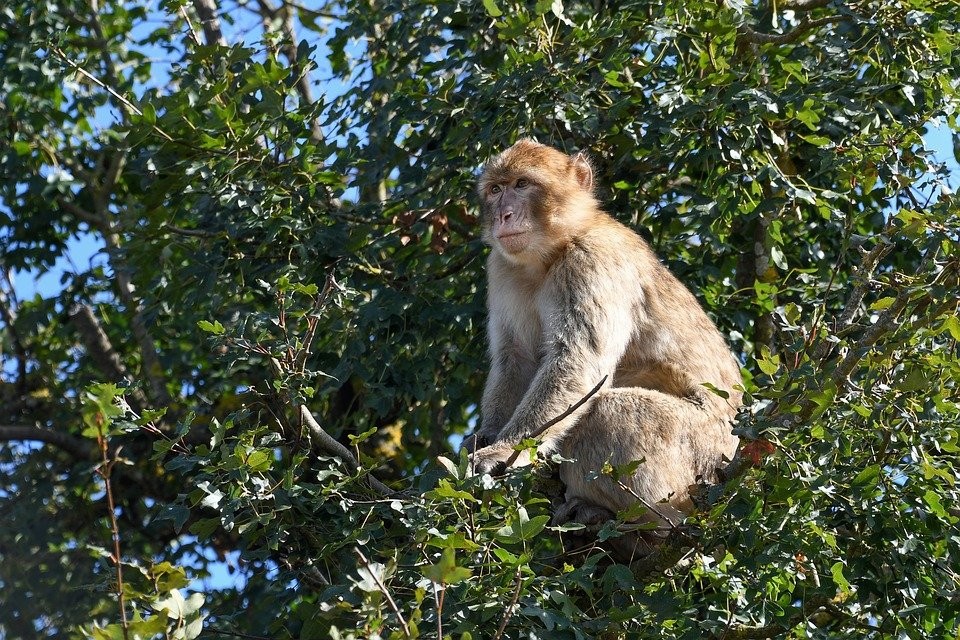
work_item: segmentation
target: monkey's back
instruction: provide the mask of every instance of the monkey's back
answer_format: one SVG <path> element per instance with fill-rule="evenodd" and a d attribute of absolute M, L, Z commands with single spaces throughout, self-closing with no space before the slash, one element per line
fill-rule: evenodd
<path fill-rule="evenodd" d="M 647 243 L 635 232 L 604 213 L 596 224 L 578 239 L 579 249 L 593 255 L 592 263 L 599 269 L 597 277 L 609 280 L 607 288 L 621 292 L 618 296 L 608 299 L 607 304 L 629 305 L 635 321 L 631 340 L 617 367 L 613 382 L 614 387 L 645 387 L 712 406 L 732 416 L 739 405 L 741 393 L 735 389 L 741 382 L 738 364 L 722 336 L 692 293 L 658 259 Z M 707 383 L 729 394 L 729 402 L 711 391 L 702 383 Z"/>

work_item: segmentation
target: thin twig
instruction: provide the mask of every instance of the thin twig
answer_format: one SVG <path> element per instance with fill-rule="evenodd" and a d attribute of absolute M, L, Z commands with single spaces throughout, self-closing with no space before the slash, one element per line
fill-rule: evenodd
<path fill-rule="evenodd" d="M 357 555 L 366 568 L 368 573 L 374 581 L 379 589 L 386 599 L 390 607 L 398 619 L 403 629 L 405 637 L 412 638 L 411 633 L 406 621 L 389 592 L 371 567 L 369 562 L 359 548 L 355 547 L 354 550 Z"/>
<path fill-rule="evenodd" d="M 442 612 L 443 602 L 442 593 L 438 588 L 437 582 L 431 582 L 436 606 L 437 624 L 437 635 L 438 639 L 443 639 L 442 620 Z"/>
<path fill-rule="evenodd" d="M 53 46 L 50 49 L 54 54 L 73 69 L 106 91 L 112 96 L 121 102 L 121 104 L 131 112 L 138 116 L 143 116 L 143 111 L 117 91 L 100 80 L 81 67 L 67 56 L 59 47 Z M 168 141 L 172 142 L 173 138 L 164 131 L 155 125 L 151 128 Z"/>
<path fill-rule="evenodd" d="M 626 491 L 646 508 L 651 511 L 665 521 L 669 526 L 671 530 L 676 528 L 678 523 L 674 523 L 669 516 L 663 513 L 647 500 L 622 481 L 622 480 L 618 479 L 616 481 L 619 487 Z"/>
<path fill-rule="evenodd" d="M 516 583 L 511 602 L 507 609 L 495 635 L 491 640 L 498 640 L 501 638 L 518 602 L 522 584 L 522 577 L 519 567 L 516 573 Z"/>
<path fill-rule="evenodd" d="M 109 512 L 109 520 L 111 528 L 113 547 L 113 554 L 112 558 L 116 569 L 116 591 L 121 618 L 121 625 L 124 639 L 128 640 L 129 636 L 128 629 L 128 622 L 125 609 L 125 599 L 120 544 L 120 535 L 112 490 L 111 473 L 117 458 L 111 460 L 106 436 L 103 430 L 103 425 L 98 421 L 97 425 L 98 433 L 97 440 L 101 455 L 102 464 L 96 469 L 96 473 L 104 480 L 105 490 Z"/>
<path fill-rule="evenodd" d="M 549 420 L 542 426 L 527 436 L 527 438 L 537 438 L 547 431 L 551 427 L 555 425 L 573 413 L 583 405 L 601 389 L 607 380 L 609 376 L 605 375 L 598 384 L 579 400 L 553 419 Z M 518 450 L 512 453 L 505 463 L 508 469 L 516 460 L 522 451 Z"/>

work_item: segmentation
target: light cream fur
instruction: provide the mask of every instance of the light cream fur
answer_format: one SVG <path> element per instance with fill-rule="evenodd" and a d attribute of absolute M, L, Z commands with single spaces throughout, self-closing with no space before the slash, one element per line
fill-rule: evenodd
<path fill-rule="evenodd" d="M 673 519 L 689 509 L 688 487 L 699 480 L 713 480 L 717 468 L 733 455 L 738 442 L 730 427 L 741 401 L 739 367 L 719 332 L 692 295 L 658 260 L 640 236 L 602 211 L 592 193 L 593 173 L 583 156 L 571 156 L 525 139 L 489 161 L 478 185 L 483 211 L 483 237 L 492 248 L 488 263 L 488 326 L 491 366 L 481 405 L 480 446 L 473 454 L 478 472 L 491 471 L 511 457 L 514 445 L 572 406 L 607 375 L 605 386 L 579 409 L 541 435 L 540 452 L 559 451 L 576 462 L 561 465 L 560 474 L 566 486 L 566 503 L 556 511 L 560 518 L 591 521 L 637 502 L 631 490 L 654 507 L 650 520 Z M 628 492 L 607 477 L 594 477 L 606 461 L 619 465 L 641 459 L 645 461 L 626 482 Z M 705 382 L 727 393 L 726 399 L 706 388 Z M 521 455 L 515 465 L 528 461 Z"/>

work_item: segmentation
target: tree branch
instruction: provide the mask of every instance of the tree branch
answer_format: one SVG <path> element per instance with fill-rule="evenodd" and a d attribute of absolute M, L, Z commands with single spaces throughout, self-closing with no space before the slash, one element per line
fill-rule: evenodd
<path fill-rule="evenodd" d="M 69 317 L 79 334 L 88 354 L 102 374 L 110 381 L 132 384 L 133 380 L 90 307 L 85 304 L 77 304 L 69 311 Z M 131 405 L 140 413 L 148 403 L 140 389 L 132 388 L 129 393 L 131 400 Z"/>
<path fill-rule="evenodd" d="M 777 9 L 782 10 L 809 11 L 817 8 L 821 8 L 831 4 L 836 0 L 780 0 L 782 1 L 777 3 Z"/>
<path fill-rule="evenodd" d="M 881 234 L 877 239 L 877 244 L 868 252 L 864 254 L 861 263 L 856 269 L 854 275 L 855 284 L 835 325 L 835 332 L 842 332 L 850 327 L 853 317 L 859 309 L 863 299 L 869 289 L 872 276 L 881 260 L 893 249 L 893 243 Z M 814 361 L 821 361 L 833 347 L 829 341 L 821 340 L 810 357 Z"/>
<path fill-rule="evenodd" d="M 547 431 L 551 427 L 558 423 L 573 413 L 584 404 L 600 390 L 607 380 L 609 376 L 605 375 L 598 384 L 575 403 L 571 405 L 559 415 L 549 420 L 542 426 L 530 434 L 527 438 L 537 438 Z M 505 463 L 506 468 L 511 467 L 522 451 L 518 450 L 512 453 Z"/>
<path fill-rule="evenodd" d="M 770 34 L 758 32 L 745 25 L 741 25 L 738 29 L 739 34 L 737 39 L 739 43 L 766 44 L 788 44 L 794 42 L 806 33 L 818 27 L 841 21 L 849 20 L 850 16 L 829 16 L 815 19 L 804 19 L 791 31 L 781 34 Z"/>
<path fill-rule="evenodd" d="M 192 4 L 200 21 L 207 45 L 217 45 L 226 47 L 227 43 L 223 34 L 219 19 L 217 6 L 215 0 L 193 0 Z"/>
<path fill-rule="evenodd" d="M 412 638 L 408 624 L 390 593 L 379 577 L 371 566 L 367 558 L 358 547 L 354 547 L 354 551 L 364 566 L 368 574 L 373 580 L 380 591 L 386 599 L 401 625 L 406 638 Z"/>
<path fill-rule="evenodd" d="M 16 384 L 18 391 L 22 394 L 26 388 L 27 366 L 28 355 L 24 344 L 15 324 L 17 316 L 15 296 L 8 294 L 5 287 L 0 286 L 0 319 L 2 319 L 13 346 L 17 362 L 17 377 Z M 12 293 L 13 285 L 11 279 L 10 272 L 5 270 L 4 275 Z"/>
<path fill-rule="evenodd" d="M 83 459 L 93 458 L 97 450 L 92 442 L 40 426 L 18 425 L 0 425 L 0 441 L 33 441 L 47 443 L 61 449 L 76 458 Z"/>
<path fill-rule="evenodd" d="M 361 466 L 350 450 L 323 430 L 306 406 L 300 404 L 299 411 L 300 417 L 308 429 L 313 447 L 318 450 L 334 456 L 342 461 L 354 472 L 364 471 Z M 394 495 L 394 491 L 373 476 L 368 476 L 367 480 L 372 489 L 383 496 Z"/>
<path fill-rule="evenodd" d="M 267 27 L 272 20 L 279 18 L 283 41 L 281 45 L 281 50 L 289 65 L 297 75 L 296 89 L 299 95 L 302 106 L 313 104 L 314 100 L 310 84 L 309 69 L 309 62 L 299 58 L 293 12 L 289 3 L 282 0 L 279 7 L 275 7 L 270 0 L 258 0 L 260 15 Z M 323 133 L 316 118 L 311 118 L 311 140 L 318 144 L 324 142 Z"/>

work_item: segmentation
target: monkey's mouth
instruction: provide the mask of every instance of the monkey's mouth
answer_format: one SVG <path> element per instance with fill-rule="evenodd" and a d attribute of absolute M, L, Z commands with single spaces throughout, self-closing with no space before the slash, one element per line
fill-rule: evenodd
<path fill-rule="evenodd" d="M 522 230 L 508 233 L 502 233 L 497 236 L 497 239 L 505 250 L 512 253 L 517 252 L 525 248 L 527 244 L 527 238 L 528 232 Z"/>

